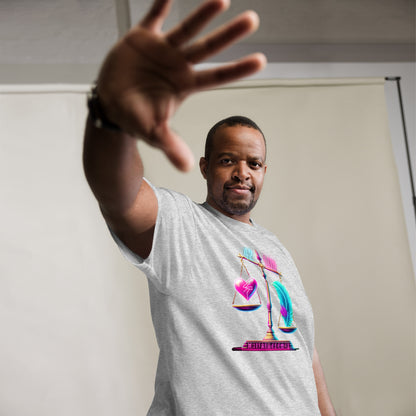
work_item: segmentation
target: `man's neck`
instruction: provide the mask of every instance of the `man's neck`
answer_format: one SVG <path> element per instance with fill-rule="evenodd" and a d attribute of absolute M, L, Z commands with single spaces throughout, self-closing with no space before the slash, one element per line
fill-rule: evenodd
<path fill-rule="evenodd" d="M 227 211 L 219 206 L 215 202 L 211 201 L 207 197 L 206 203 L 208 204 L 214 209 L 224 215 L 232 219 L 251 225 L 253 225 L 251 220 L 250 217 L 250 212 L 240 215 L 231 213 Z"/>

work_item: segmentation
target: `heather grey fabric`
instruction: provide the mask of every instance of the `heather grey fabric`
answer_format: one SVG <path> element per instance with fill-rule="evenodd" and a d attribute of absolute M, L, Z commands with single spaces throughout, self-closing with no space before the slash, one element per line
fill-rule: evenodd
<path fill-rule="evenodd" d="M 320 415 L 312 366 L 314 335 L 312 310 L 297 270 L 291 256 L 274 235 L 254 222 L 250 225 L 229 218 L 206 204 L 196 204 L 184 195 L 166 189 L 154 188 L 158 200 L 159 208 L 152 251 L 149 257 L 145 260 L 134 254 L 112 233 L 114 238 L 124 255 L 148 276 L 152 316 L 160 351 L 155 387 L 155 397 L 147 416 L 202 416 L 246 414 L 262 415 L 303 416 Z M 280 306 L 276 291 L 271 283 L 279 277 L 272 273 L 267 273 L 272 297 L 274 328 L 278 340 L 290 340 L 296 351 L 233 351 L 232 347 L 241 347 L 246 340 L 261 340 L 267 332 L 267 297 L 264 279 L 256 266 L 249 263 L 242 273 L 239 255 L 245 246 L 274 259 L 293 303 L 294 320 L 298 329 L 292 333 L 281 332 L 278 328 Z M 249 279 L 248 274 L 258 282 L 257 291 L 246 303 L 263 303 L 259 309 L 247 312 L 235 309 L 232 305 L 235 293 L 242 300 L 233 283 L 239 278 Z"/>

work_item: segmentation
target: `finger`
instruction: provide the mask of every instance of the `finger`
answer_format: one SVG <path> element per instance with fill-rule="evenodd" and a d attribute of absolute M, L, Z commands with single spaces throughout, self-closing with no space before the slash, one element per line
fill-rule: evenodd
<path fill-rule="evenodd" d="M 162 150 L 175 167 L 184 172 L 191 170 L 194 165 L 194 157 L 192 152 L 188 146 L 176 133 L 171 130 L 166 122 L 165 122 L 155 130 L 152 142 L 160 149 Z"/>
<path fill-rule="evenodd" d="M 155 0 L 152 6 L 148 12 L 139 24 L 141 26 L 147 29 L 154 31 L 160 31 L 165 19 L 169 12 L 172 0 Z"/>
<path fill-rule="evenodd" d="M 253 74 L 263 69 L 267 62 L 266 58 L 261 52 L 248 56 L 239 60 L 216 68 L 200 71 L 195 73 L 196 89 L 198 90 L 215 87 Z"/>
<path fill-rule="evenodd" d="M 258 15 L 252 11 L 247 11 L 236 18 L 216 31 L 190 45 L 184 49 L 184 53 L 187 60 L 192 63 L 198 63 L 210 56 L 219 52 L 238 40 L 254 32 L 258 28 L 259 22 Z"/>
<path fill-rule="evenodd" d="M 216 15 L 229 7 L 229 0 L 211 0 L 204 3 L 177 26 L 167 33 L 166 37 L 169 43 L 174 46 L 178 46 L 185 43 L 202 30 L 205 25 Z"/>

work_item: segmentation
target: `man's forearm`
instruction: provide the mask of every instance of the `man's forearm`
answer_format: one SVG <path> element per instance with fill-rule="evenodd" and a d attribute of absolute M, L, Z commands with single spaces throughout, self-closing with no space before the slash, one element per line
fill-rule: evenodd
<path fill-rule="evenodd" d="M 336 416 L 336 413 L 331 401 L 327 387 L 323 371 L 318 354 L 315 347 L 313 357 L 313 368 L 317 390 L 318 396 L 318 403 L 320 411 L 322 416 Z"/>
<path fill-rule="evenodd" d="M 87 118 L 84 141 L 84 149 L 83 158 L 84 170 L 89 184 L 95 196 L 103 209 L 109 212 L 122 212 L 128 209 L 135 199 L 140 188 L 143 176 L 143 167 L 140 156 L 137 149 L 137 140 L 128 135 L 94 127 L 91 121 Z"/>

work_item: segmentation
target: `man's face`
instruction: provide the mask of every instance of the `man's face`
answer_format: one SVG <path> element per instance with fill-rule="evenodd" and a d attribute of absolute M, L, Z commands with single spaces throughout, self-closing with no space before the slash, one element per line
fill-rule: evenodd
<path fill-rule="evenodd" d="M 248 223 L 250 218 L 250 212 L 254 207 L 260 195 L 266 170 L 265 159 L 266 149 L 262 133 L 251 127 L 237 125 L 232 127 L 222 126 L 217 130 L 213 139 L 212 151 L 208 161 L 201 157 L 200 164 L 201 171 L 207 182 L 207 201 L 210 205 L 229 217 Z"/>

